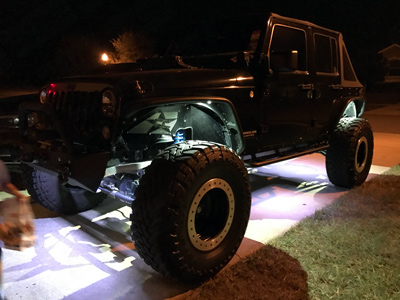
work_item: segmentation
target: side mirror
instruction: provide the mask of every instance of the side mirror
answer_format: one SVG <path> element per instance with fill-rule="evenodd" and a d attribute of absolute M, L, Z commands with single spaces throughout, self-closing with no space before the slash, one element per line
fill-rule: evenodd
<path fill-rule="evenodd" d="M 271 74 L 270 70 L 269 61 L 267 56 L 263 56 L 259 57 L 251 57 L 248 64 L 249 68 L 254 75 L 262 78 Z"/>
<path fill-rule="evenodd" d="M 250 53 L 246 52 L 238 52 L 233 59 L 230 59 L 234 62 L 240 65 L 245 66 L 249 66 L 251 59 L 252 61 L 252 56 Z"/>
<path fill-rule="evenodd" d="M 275 72 L 292 72 L 298 70 L 298 51 L 296 50 L 273 50 L 275 51 L 271 51 L 271 55 L 270 59 L 271 69 Z"/>

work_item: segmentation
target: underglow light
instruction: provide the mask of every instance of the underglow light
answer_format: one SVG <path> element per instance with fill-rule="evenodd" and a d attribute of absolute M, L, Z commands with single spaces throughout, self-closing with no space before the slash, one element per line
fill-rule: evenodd
<path fill-rule="evenodd" d="M 264 244 L 273 239 L 281 235 L 294 226 L 299 222 L 298 220 L 282 219 L 263 219 L 259 220 L 249 220 L 248 226 L 245 235 L 245 237 L 252 240 L 257 241 Z M 263 228 L 268 228 L 268 230 L 263 230 Z"/>
<path fill-rule="evenodd" d="M 77 244 L 84 244 L 92 246 L 93 248 L 97 248 L 98 249 L 100 253 L 110 252 L 111 246 L 108 244 L 96 244 L 91 242 L 85 241 L 77 241 Z"/>
<path fill-rule="evenodd" d="M 132 267 L 132 263 L 135 259 L 134 257 L 130 256 L 131 257 L 127 257 L 121 262 L 107 262 L 104 264 L 116 271 L 122 271 L 131 267 Z"/>
<path fill-rule="evenodd" d="M 81 228 L 81 226 L 79 225 L 75 226 L 70 226 L 63 228 L 59 230 L 59 234 L 64 237 L 69 237 L 67 236 L 71 233 L 69 232 L 80 230 Z"/>
<path fill-rule="evenodd" d="M 48 93 L 52 93 L 50 92 L 55 93 L 56 91 L 56 84 L 52 83 L 49 85 L 48 92 Z"/>
<path fill-rule="evenodd" d="M 115 218 L 115 219 L 123 221 L 124 220 L 129 219 L 129 217 L 131 209 L 129 206 L 125 206 L 123 207 L 122 207 L 117 210 L 112 211 L 105 214 L 92 219 L 91 222 L 96 222 L 109 218 Z"/>
<path fill-rule="evenodd" d="M 118 261 L 117 256 L 116 254 L 111 251 L 111 246 L 108 244 L 95 244 L 90 242 L 82 241 L 78 241 L 78 243 L 82 244 L 86 244 L 98 249 L 98 252 L 94 251 L 89 254 L 94 257 L 99 261 L 103 263 L 116 271 L 122 271 L 132 266 L 132 261 L 136 260 L 133 256 L 125 257 L 123 261 Z"/>
<path fill-rule="evenodd" d="M 311 182 L 304 182 L 300 184 L 297 188 L 298 190 L 294 193 L 310 193 L 315 194 L 320 192 L 329 186 L 327 182 L 321 182 L 321 183 L 317 181 L 313 181 Z"/>

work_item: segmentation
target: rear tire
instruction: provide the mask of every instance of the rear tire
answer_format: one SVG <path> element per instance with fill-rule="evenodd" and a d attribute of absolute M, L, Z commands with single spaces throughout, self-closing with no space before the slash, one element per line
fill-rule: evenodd
<path fill-rule="evenodd" d="M 359 118 L 342 118 L 336 128 L 330 139 L 330 147 L 327 151 L 326 160 L 326 167 L 329 180 L 334 184 L 341 187 L 350 188 L 361 185 L 366 179 L 368 175 L 371 166 L 373 154 L 373 134 L 370 125 L 367 120 Z"/>
<path fill-rule="evenodd" d="M 165 275 L 184 282 L 200 282 L 213 276 L 229 262 L 236 252 L 244 236 L 250 213 L 251 199 L 247 171 L 239 157 L 232 151 L 224 146 L 195 142 L 184 142 L 167 148 L 162 155 L 157 157 L 147 169 L 136 192 L 136 199 L 132 204 L 132 237 L 139 255 L 155 270 Z"/>
<path fill-rule="evenodd" d="M 58 177 L 46 172 L 41 171 L 26 167 L 24 173 L 26 185 L 28 192 L 35 201 L 44 207 L 52 211 L 64 214 L 72 214 L 82 212 L 94 208 L 108 196 L 102 193 L 93 193 L 82 188 L 59 183 Z"/>

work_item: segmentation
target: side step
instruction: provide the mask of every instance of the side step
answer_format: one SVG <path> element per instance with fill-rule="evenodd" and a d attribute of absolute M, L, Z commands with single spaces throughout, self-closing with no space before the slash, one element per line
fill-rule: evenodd
<path fill-rule="evenodd" d="M 312 148 L 309 148 L 305 150 L 297 152 L 292 152 L 288 151 L 285 153 L 277 151 L 272 151 L 274 152 L 269 155 L 265 155 L 266 159 L 261 160 L 259 159 L 244 160 L 245 164 L 247 164 L 253 167 L 258 167 L 290 159 L 309 154 L 326 150 L 329 148 L 329 145 L 325 145 L 316 147 Z"/>

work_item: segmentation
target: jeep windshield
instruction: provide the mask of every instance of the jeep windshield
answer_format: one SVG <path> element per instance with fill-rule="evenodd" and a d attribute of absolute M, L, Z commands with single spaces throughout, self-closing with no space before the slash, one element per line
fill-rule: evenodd
<path fill-rule="evenodd" d="M 265 14 L 260 15 L 249 15 L 222 17 L 215 19 L 205 19 L 200 22 L 189 32 L 175 39 L 165 43 L 165 49 L 159 49 L 160 55 L 171 55 L 188 56 L 218 53 L 248 51 L 250 46 L 254 51 L 257 45 L 251 45 L 251 42 L 257 43 L 257 39 L 253 37 L 255 32 L 259 32 L 265 28 L 268 20 Z"/>

